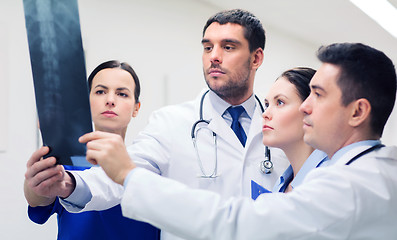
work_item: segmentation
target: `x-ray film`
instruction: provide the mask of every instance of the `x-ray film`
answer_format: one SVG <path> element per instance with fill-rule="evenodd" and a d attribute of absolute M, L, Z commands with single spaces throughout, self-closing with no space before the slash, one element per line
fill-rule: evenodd
<path fill-rule="evenodd" d="M 82 135 L 92 131 L 92 125 L 86 77 L 85 63 L 80 28 L 77 0 L 23 0 L 27 33 L 35 92 L 36 104 L 43 144 L 50 147 L 49 156 L 56 156 L 58 164 L 80 166 L 91 166 L 85 158 L 86 149 L 85 145 L 78 142 L 78 138 Z"/>

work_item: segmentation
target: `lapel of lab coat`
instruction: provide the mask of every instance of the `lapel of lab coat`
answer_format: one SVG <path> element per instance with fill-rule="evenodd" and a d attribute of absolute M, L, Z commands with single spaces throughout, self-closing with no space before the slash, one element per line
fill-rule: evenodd
<path fill-rule="evenodd" d="M 250 147 L 258 143 L 255 141 L 260 141 L 260 144 L 262 144 L 262 112 L 258 102 L 256 102 L 256 105 L 254 113 L 251 120 L 251 123 L 247 137 L 246 148 L 245 146 L 246 153 L 248 152 Z M 260 136 L 260 140 L 256 139 L 259 134 Z"/>
<path fill-rule="evenodd" d="M 257 102 L 254 114 L 251 120 L 251 124 L 247 136 L 247 140 L 245 148 L 243 147 L 235 134 L 231 128 L 222 117 L 212 106 L 211 102 L 207 96 L 204 103 L 204 114 L 210 121 L 208 127 L 220 137 L 224 139 L 232 145 L 233 147 L 238 149 L 246 154 L 247 151 L 253 143 L 253 139 L 255 142 L 255 137 L 259 134 L 261 134 L 261 118 L 262 112 Z"/>
<path fill-rule="evenodd" d="M 222 117 L 213 107 L 209 97 L 207 96 L 206 96 L 203 106 L 204 119 L 208 119 L 210 122 L 208 126 L 209 130 L 210 129 L 217 134 L 219 140 L 219 138 L 226 139 L 224 140 L 233 146 L 231 147 L 238 149 L 239 151 L 243 151 L 244 149 L 237 137 L 231 128 Z"/>

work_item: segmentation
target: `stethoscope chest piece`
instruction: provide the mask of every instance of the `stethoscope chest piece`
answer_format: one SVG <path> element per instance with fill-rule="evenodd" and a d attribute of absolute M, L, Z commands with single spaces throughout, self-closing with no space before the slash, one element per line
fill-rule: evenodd
<path fill-rule="evenodd" d="M 262 173 L 269 174 L 272 172 L 273 168 L 273 163 L 269 160 L 265 160 L 260 162 L 260 169 Z"/>
<path fill-rule="evenodd" d="M 265 149 L 265 160 L 261 161 L 260 164 L 260 169 L 262 173 L 266 174 L 270 174 L 273 170 L 273 164 L 271 160 L 270 150 L 268 146 L 266 146 Z"/>

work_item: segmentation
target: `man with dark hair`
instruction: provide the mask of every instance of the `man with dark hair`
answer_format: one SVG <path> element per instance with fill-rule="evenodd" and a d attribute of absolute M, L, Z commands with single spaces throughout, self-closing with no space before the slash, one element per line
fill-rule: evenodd
<path fill-rule="evenodd" d="M 262 194 L 254 201 L 246 197 L 231 198 L 225 201 L 218 193 L 188 188 L 181 183 L 167 179 L 135 166 L 127 157 L 116 166 L 105 157 L 94 157 L 112 179 L 126 188 L 121 203 L 124 215 L 139 220 L 144 220 L 162 229 L 188 239 L 214 239 L 218 240 L 251 239 L 396 239 L 397 232 L 397 146 L 385 147 L 379 140 L 384 126 L 392 110 L 396 96 L 396 74 L 394 66 L 390 59 L 382 52 L 362 44 L 341 43 L 321 48 L 318 53 L 319 58 L 323 63 L 310 82 L 311 92 L 299 109 L 305 114 L 303 124 L 305 142 L 329 154 L 331 166 L 317 168 L 308 173 L 303 183 L 288 193 Z M 154 194 L 143 190 L 149 188 Z"/>
<path fill-rule="evenodd" d="M 255 17 L 252 13 L 239 9 L 235 9 L 229 10 L 222 11 L 209 18 L 203 30 L 203 38 L 207 29 L 212 23 L 216 22 L 222 25 L 229 23 L 237 24 L 244 28 L 244 37 L 248 40 L 250 53 L 254 51 L 258 48 L 264 49 L 266 40 L 265 35 L 265 31 L 259 19 Z"/>
<path fill-rule="evenodd" d="M 390 79 L 394 77 L 393 74 L 395 71 L 390 59 L 381 52 L 362 44 L 349 44 L 334 44 L 320 49 L 318 53 L 318 57 L 322 62 L 336 65 L 340 67 L 341 72 L 337 83 L 342 92 L 342 102 L 345 107 L 356 99 L 365 98 L 371 103 L 371 125 L 373 132 L 379 139 L 382 135 L 383 129 L 389 116 L 393 110 L 395 95 L 395 86 Z"/>
<path fill-rule="evenodd" d="M 312 113 L 310 108 L 306 108 L 306 104 L 303 104 L 302 110 L 309 115 L 304 128 L 306 131 L 304 140 L 316 148 L 323 149 L 331 148 L 333 151 L 324 151 L 330 156 L 334 155 L 337 149 L 357 141 L 358 136 L 362 138 L 358 140 L 377 140 L 381 137 L 385 124 L 391 113 L 394 106 L 396 95 L 396 75 L 394 66 L 390 59 L 382 52 L 362 44 L 357 44 L 345 43 L 343 44 L 333 44 L 319 49 L 318 53 L 318 57 L 323 63 L 321 70 L 313 80 L 322 79 L 322 73 L 333 74 L 335 79 L 334 91 L 329 90 L 325 93 L 325 89 L 316 85 L 316 81 L 312 82 L 313 94 L 311 98 L 306 101 L 314 104 L 318 104 L 317 111 Z M 346 139 L 345 142 L 338 143 L 344 134 L 353 134 L 352 139 Z M 346 117 L 351 117 L 349 125 L 334 124 L 346 121 Z M 315 125 L 311 126 L 311 122 L 315 118 L 323 119 Z M 335 101 L 323 102 L 324 97 L 333 97 Z M 333 114 L 326 118 L 322 115 L 331 110 Z M 324 107 L 320 104 L 331 104 Z"/>
<path fill-rule="evenodd" d="M 273 171 L 269 174 L 261 171 L 260 165 L 265 159 L 265 148 L 262 143 L 262 112 L 260 104 L 253 92 L 254 80 L 257 69 L 261 66 L 264 56 L 265 32 L 259 20 L 250 12 L 239 9 L 219 12 L 211 17 L 204 29 L 202 38 L 203 52 L 202 58 L 204 78 L 210 90 L 204 91 L 193 101 L 163 108 L 153 113 L 146 128 L 141 132 L 128 149 L 130 156 L 138 165 L 163 176 L 182 182 L 195 189 L 203 189 L 213 191 L 225 198 L 251 195 L 251 180 L 270 190 L 289 162 L 280 151 L 272 150 Z M 48 177 L 37 179 L 36 194 L 49 196 L 60 196 L 67 199 L 63 203 L 72 211 L 100 210 L 119 204 L 124 189 L 109 179 L 100 167 L 73 174 L 75 183 L 68 174 L 60 173 L 52 178 Z M 38 169 L 38 176 L 50 176 L 51 164 L 46 165 L 40 161 L 45 168 Z M 48 185 L 57 185 L 57 191 L 45 192 Z M 162 232 L 162 239 L 177 239 L 166 232 Z M 73 192 L 65 190 L 65 186 L 72 186 Z M 191 143 L 193 134 L 198 144 Z"/>

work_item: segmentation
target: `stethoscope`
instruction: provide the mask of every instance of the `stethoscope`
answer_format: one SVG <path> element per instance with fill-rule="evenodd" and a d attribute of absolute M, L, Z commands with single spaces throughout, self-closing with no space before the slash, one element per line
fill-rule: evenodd
<path fill-rule="evenodd" d="M 380 148 L 385 147 L 385 145 L 378 143 L 380 144 L 377 144 L 367 149 L 362 152 L 361 152 L 348 161 L 345 165 L 349 165 L 353 162 L 355 161 L 362 156 L 371 152 L 375 150 Z"/>
<path fill-rule="evenodd" d="M 192 141 L 195 149 L 196 155 L 200 169 L 202 174 L 197 177 L 203 178 L 216 178 L 220 176 L 217 172 L 217 134 L 207 127 L 211 121 L 203 119 L 203 105 L 204 99 L 209 91 L 208 89 L 202 96 L 201 98 L 199 112 L 200 119 L 193 124 L 191 132 Z M 214 149 L 215 159 L 212 173 L 206 173 L 201 160 L 198 149 L 197 144 L 197 140 L 198 132 L 202 129 L 208 129 L 212 134 Z M 271 160 L 270 149 L 265 145 L 265 159 L 260 162 L 260 171 L 266 174 L 270 174 L 273 169 L 273 164 Z M 264 112 L 264 108 L 259 99 L 255 94 L 255 98 L 258 102 L 261 109 L 262 113 Z M 200 124 L 204 124 L 206 125 L 199 128 L 196 127 Z"/>

